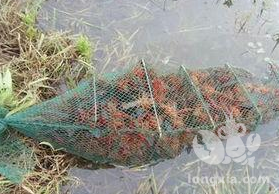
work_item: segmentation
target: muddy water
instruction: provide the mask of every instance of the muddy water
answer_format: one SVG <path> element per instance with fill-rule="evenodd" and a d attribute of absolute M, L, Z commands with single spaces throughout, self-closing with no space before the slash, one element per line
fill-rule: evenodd
<path fill-rule="evenodd" d="M 55 1 L 51 0 L 46 3 L 42 12 L 40 25 L 44 30 L 56 29 L 78 33 L 86 33 L 95 44 L 95 60 L 100 71 L 109 71 L 129 65 L 138 58 L 146 58 L 148 62 L 157 64 L 175 67 L 181 64 L 193 67 L 203 67 L 220 65 L 228 62 L 234 65 L 248 68 L 259 72 L 259 68 L 264 66 L 264 58 L 268 57 L 276 60 L 279 52 L 279 48 L 271 54 L 271 50 L 275 43 L 272 39 L 273 34 L 278 33 L 278 4 L 268 0 L 264 8 L 261 2 L 254 4 L 248 0 L 242 1 L 236 1 L 234 5 L 229 8 L 220 2 L 213 1 L 171 0 L 120 0 L 116 1 L 110 0 L 63 0 Z"/>
<path fill-rule="evenodd" d="M 232 1 L 233 5 L 228 6 L 229 2 L 225 6 L 223 0 L 203 0 L 199 1 L 189 0 L 122 0 L 48 0 L 44 5 L 40 14 L 39 25 L 43 30 L 58 30 L 87 34 L 94 44 L 94 60 L 98 72 L 105 72 L 118 71 L 135 63 L 143 58 L 149 63 L 155 64 L 160 69 L 175 71 L 182 64 L 190 68 L 197 68 L 222 65 L 227 63 L 244 68 L 260 76 L 264 74 L 267 62 L 279 62 L 279 47 L 274 49 L 276 36 L 279 31 L 279 3 L 271 0 L 259 1 L 246 0 L 240 1 Z M 215 166 L 210 166 L 199 160 L 193 152 L 189 155 L 184 153 L 178 158 L 159 163 L 153 167 L 138 171 L 119 168 L 93 171 L 81 169 L 72 169 L 71 174 L 80 178 L 83 184 L 76 188 L 71 188 L 71 192 L 80 194 L 87 193 L 134 193 L 142 182 L 151 185 L 150 176 L 154 175 L 157 182 L 157 188 L 162 193 L 201 193 L 209 189 L 205 186 L 192 183 L 188 176 L 200 175 L 224 174 L 228 171 L 231 176 L 243 177 L 245 173 L 252 175 L 265 175 L 271 178 L 270 185 L 279 186 L 278 181 L 279 159 L 277 155 L 279 145 L 276 140 L 268 141 L 277 137 L 278 122 L 276 121 L 259 127 L 258 132 L 264 142 L 258 151 L 254 154 L 256 161 L 253 169 L 234 164 Z M 257 193 L 264 193 L 262 189 L 269 189 L 264 186 L 258 189 L 257 184 L 247 185 L 238 186 L 234 193 Z M 149 193 L 157 189 L 153 187 Z"/>

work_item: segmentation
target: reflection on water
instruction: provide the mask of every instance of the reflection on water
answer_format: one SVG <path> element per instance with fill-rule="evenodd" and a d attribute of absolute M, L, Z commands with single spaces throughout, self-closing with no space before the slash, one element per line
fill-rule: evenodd
<path fill-rule="evenodd" d="M 163 194 L 176 193 L 203 193 L 206 189 L 210 194 L 215 192 L 209 190 L 213 188 L 204 183 L 196 184 L 197 177 L 227 177 L 234 178 L 239 182 L 234 185 L 234 193 L 249 193 L 249 189 L 253 193 L 265 194 L 270 188 L 278 188 L 279 184 L 278 166 L 279 164 L 278 150 L 279 146 L 279 139 L 277 135 L 277 130 L 279 121 L 274 121 L 266 125 L 261 126 L 257 132 L 262 137 L 262 143 L 260 148 L 253 155 L 255 158 L 255 167 L 251 168 L 246 165 L 242 166 L 236 163 L 217 165 L 209 165 L 199 160 L 192 151 L 190 154 L 184 153 L 175 159 L 163 162 L 151 167 L 140 169 L 125 169 L 121 168 L 107 169 L 102 169 L 94 171 L 79 169 L 71 169 L 70 174 L 81 179 L 82 181 L 81 185 L 77 187 L 68 186 L 63 189 L 69 189 L 74 193 L 82 194 L 101 193 L 117 193 L 126 194 L 135 193 L 142 194 L 149 193 L 156 188 Z M 229 183 L 222 183 L 218 185 L 218 191 L 225 191 L 221 188 L 232 187 Z M 243 184 L 243 177 L 254 177 L 250 184 Z M 261 178 L 267 178 L 270 183 L 261 182 Z M 254 182 L 256 178 L 259 183 Z M 243 142 L 246 142 L 244 137 Z"/>
<path fill-rule="evenodd" d="M 59 30 L 70 31 L 74 33 L 84 33 L 90 37 L 94 44 L 95 52 L 94 58 L 98 72 L 106 72 L 115 71 L 133 64 L 142 58 L 162 69 L 174 69 L 183 63 L 190 68 L 197 68 L 222 65 L 228 63 L 245 68 L 259 75 L 266 70 L 266 61 L 279 61 L 279 48 L 274 48 L 276 35 L 279 31 L 279 3 L 271 0 L 254 1 L 250 0 L 240 1 L 204 0 L 202 1 L 186 0 L 58 0 L 48 0 L 45 4 L 40 15 L 39 26 L 45 30 Z M 117 168 L 113 169 L 92 171 L 79 169 L 72 169 L 71 174 L 80 177 L 84 184 L 77 188 L 72 190 L 73 193 L 133 193 L 140 187 L 140 183 L 151 185 L 155 181 L 149 177 L 153 174 L 158 185 L 152 187 L 149 191 L 159 190 L 163 193 L 202 193 L 211 189 L 203 185 L 190 184 L 187 180 L 189 175 L 197 176 L 218 174 L 223 175 L 227 173 L 233 176 L 242 177 L 246 174 L 255 175 L 268 175 L 271 179 L 271 184 L 278 188 L 278 167 L 279 163 L 278 150 L 277 130 L 278 122 L 275 121 L 266 125 L 260 126 L 258 131 L 265 142 L 255 154 L 257 168 L 253 169 L 234 165 L 209 166 L 198 160 L 195 154 L 184 153 L 178 158 L 160 163 L 154 167 L 139 171 Z M 257 193 L 264 193 L 262 189 L 270 189 L 263 185 L 260 189 L 257 185 L 238 185 L 235 193 Z M 141 186 L 140 193 L 148 193 L 143 191 Z"/>
<path fill-rule="evenodd" d="M 228 62 L 236 66 L 244 67 L 256 72 L 260 72 L 260 67 L 265 66 L 264 58 L 270 58 L 278 61 L 278 49 L 271 53 L 273 47 L 275 43 L 272 38 L 274 34 L 278 33 L 278 4 L 269 0 L 264 5 L 259 1 L 254 5 L 250 0 L 240 1 L 233 1 L 234 5 L 229 8 L 215 1 L 171 0 L 103 0 L 64 0 L 54 1 L 47 1 L 41 14 L 40 27 L 46 30 L 53 29 L 67 30 L 76 33 L 85 33 L 91 38 L 95 45 L 95 58 L 99 71 L 110 71 L 130 65 L 139 58 L 146 58 L 150 63 L 175 67 L 183 63 L 192 67 L 203 67 L 220 65 Z"/>

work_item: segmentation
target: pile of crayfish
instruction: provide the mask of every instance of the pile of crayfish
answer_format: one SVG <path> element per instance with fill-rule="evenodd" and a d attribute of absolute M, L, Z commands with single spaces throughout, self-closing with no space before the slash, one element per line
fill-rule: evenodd
<path fill-rule="evenodd" d="M 212 68 L 200 70 L 189 70 L 183 67 L 177 73 L 161 74 L 141 63 L 123 74 L 109 79 L 99 78 L 90 83 L 87 90 L 82 93 L 75 94 L 68 104 L 66 110 L 76 111 L 70 113 L 73 124 L 81 126 L 87 126 L 86 130 L 79 130 L 74 133 L 75 150 L 81 151 L 91 159 L 98 157 L 100 161 L 129 165 L 135 165 L 148 163 L 153 160 L 172 158 L 178 155 L 185 149 L 190 150 L 193 139 L 198 133 L 199 129 L 215 130 L 224 125 L 228 116 L 232 116 L 237 122 L 245 123 L 251 131 L 262 117 L 261 110 L 269 111 L 270 107 L 262 98 L 271 95 L 273 110 L 277 111 L 279 102 L 279 90 L 267 85 L 257 85 L 250 82 L 243 82 L 247 77 L 241 77 L 235 69 L 229 66 Z M 65 138 L 61 132 L 60 140 Z M 254 101 L 256 96 L 262 97 Z"/>

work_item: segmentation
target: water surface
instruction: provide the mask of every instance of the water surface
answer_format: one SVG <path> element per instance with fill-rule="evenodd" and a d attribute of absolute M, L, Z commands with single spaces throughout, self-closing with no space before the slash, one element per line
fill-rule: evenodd
<path fill-rule="evenodd" d="M 279 48 L 274 48 L 279 30 L 279 2 L 270 0 L 260 1 L 232 1 L 233 5 L 229 6 L 221 0 L 203 0 L 199 1 L 191 0 L 48 0 L 44 5 L 40 14 L 39 27 L 46 31 L 54 30 L 69 31 L 74 34 L 78 33 L 85 34 L 91 39 L 95 49 L 94 61 L 98 72 L 107 72 L 118 71 L 135 64 L 141 59 L 145 59 L 147 63 L 155 65 L 158 69 L 175 71 L 181 65 L 194 69 L 212 66 L 218 66 L 229 63 L 235 66 L 244 68 L 259 76 L 263 76 L 266 71 L 266 63 L 279 61 Z M 194 184 L 189 180 L 189 176 L 200 176 L 204 175 L 211 176 L 215 174 L 223 175 L 228 173 L 233 176 L 242 177 L 246 174 L 253 176 L 265 175 L 271 178 L 271 182 L 267 187 L 263 186 L 259 188 L 259 184 L 246 185 L 240 184 L 236 187 L 242 190 L 234 193 L 247 193 L 251 191 L 261 193 L 271 185 L 278 187 L 278 175 L 279 166 L 277 134 L 278 122 L 274 121 L 258 128 L 258 132 L 264 142 L 260 148 L 255 154 L 256 160 L 256 167 L 252 169 L 247 167 L 234 164 L 215 166 L 210 166 L 199 160 L 193 152 L 189 154 L 185 153 L 175 159 L 162 162 L 152 167 L 141 170 L 135 170 L 119 168 L 98 170 L 72 169 L 71 174 L 80 178 L 82 183 L 78 188 L 66 187 L 73 193 L 81 194 L 94 193 L 134 193 L 138 190 L 142 193 L 151 193 L 155 190 L 152 177 L 156 177 L 157 189 L 163 193 L 201 193 L 208 190 L 207 186 Z M 149 192 L 142 191 L 141 184 L 147 184 L 142 188 L 153 185 Z"/>

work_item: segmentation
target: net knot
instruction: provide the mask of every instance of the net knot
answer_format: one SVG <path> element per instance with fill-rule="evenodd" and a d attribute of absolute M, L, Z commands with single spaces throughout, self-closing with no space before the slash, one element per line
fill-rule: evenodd
<path fill-rule="evenodd" d="M 0 137 L 1 135 L 5 130 L 7 128 L 7 124 L 5 120 L 6 119 L 0 118 Z"/>
<path fill-rule="evenodd" d="M 3 136 L 5 136 L 5 132 L 7 128 L 7 124 L 3 118 L 0 118 L 0 146 L 3 141 L 5 137 Z"/>
<path fill-rule="evenodd" d="M 0 118 L 0 132 L 2 127 L 6 128 L 7 124 L 4 118 Z"/>
<path fill-rule="evenodd" d="M 6 114 L 7 116 L 8 110 L 0 107 L 0 141 L 3 139 L 4 133 L 7 128 L 7 124 L 5 118 Z"/>

